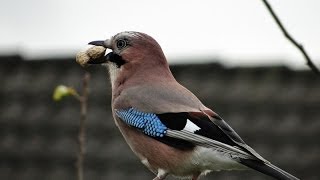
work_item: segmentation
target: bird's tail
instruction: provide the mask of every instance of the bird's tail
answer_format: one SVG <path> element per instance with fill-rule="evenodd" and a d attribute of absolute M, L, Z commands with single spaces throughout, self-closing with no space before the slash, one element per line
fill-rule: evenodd
<path fill-rule="evenodd" d="M 300 179 L 296 177 L 283 170 L 272 164 L 268 162 L 266 163 L 262 161 L 258 160 L 246 159 L 240 159 L 240 163 L 248 167 L 256 170 L 267 175 L 274 177 L 275 179 L 282 180 L 298 180 Z"/>

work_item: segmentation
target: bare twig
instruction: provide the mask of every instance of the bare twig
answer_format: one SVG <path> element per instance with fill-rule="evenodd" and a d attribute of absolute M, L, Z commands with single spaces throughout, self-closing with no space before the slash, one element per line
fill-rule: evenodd
<path fill-rule="evenodd" d="M 292 37 L 287 31 L 273 10 L 271 6 L 268 2 L 267 0 L 263 0 L 264 3 L 268 10 L 272 16 L 283 33 L 286 38 L 299 49 L 301 53 L 302 53 L 306 60 L 307 64 L 313 72 L 319 75 L 320 75 L 320 71 L 319 70 L 312 61 L 306 51 L 305 51 L 303 46 L 294 39 Z"/>
<path fill-rule="evenodd" d="M 79 147 L 77 165 L 77 180 L 83 180 L 84 175 L 83 170 L 83 164 L 85 152 L 85 136 L 86 138 L 85 128 L 87 116 L 87 103 L 89 90 L 88 85 L 90 77 L 89 73 L 86 73 L 84 76 L 83 81 L 82 94 L 81 96 L 77 96 L 77 98 L 80 102 L 81 108 L 81 114 L 79 128 L 79 132 L 78 137 Z"/>

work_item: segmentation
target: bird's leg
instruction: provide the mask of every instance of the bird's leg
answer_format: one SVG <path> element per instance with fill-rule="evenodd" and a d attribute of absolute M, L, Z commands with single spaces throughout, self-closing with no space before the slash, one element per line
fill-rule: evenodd
<path fill-rule="evenodd" d="M 153 180 L 164 180 L 168 174 L 167 172 L 162 169 L 159 169 L 157 175 Z"/>
<path fill-rule="evenodd" d="M 201 173 L 196 173 L 198 174 L 194 174 L 192 177 L 192 180 L 198 180 Z"/>

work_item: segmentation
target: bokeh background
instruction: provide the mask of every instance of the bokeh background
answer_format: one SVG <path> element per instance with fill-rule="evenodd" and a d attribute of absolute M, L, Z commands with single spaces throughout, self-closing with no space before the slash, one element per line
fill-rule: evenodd
<path fill-rule="evenodd" d="M 105 39 L 121 31 L 132 30 L 144 32 L 154 37 L 161 45 L 167 57 L 174 75 L 181 83 L 195 93 L 203 102 L 221 115 L 240 135 L 251 146 L 268 160 L 302 179 L 320 179 L 320 151 L 320 78 L 309 70 L 301 54 L 285 39 L 261 1 L 240 0 L 210 1 L 141 1 L 72 0 L 66 1 L 59 0 L 53 1 L 35 0 L 23 1 L 1 1 L 0 12 L 0 162 L 0 179 L 17 180 L 23 179 L 30 180 L 76 179 L 75 170 L 80 103 L 70 97 L 58 103 L 52 100 L 53 89 L 61 83 L 80 90 L 82 77 L 86 70 L 91 73 L 87 137 L 87 151 L 85 162 L 85 179 L 118 179 L 147 180 L 155 177 L 136 158 L 125 143 L 112 120 L 110 106 L 110 87 L 105 69 L 98 66 L 89 67 L 85 70 L 75 63 L 75 54 L 86 47 L 86 43 L 92 40 Z M 304 45 L 316 65 L 320 67 L 320 10 L 320 2 L 316 0 L 303 1 L 298 0 L 269 1 L 291 34 Z M 255 171 L 215 172 L 202 179 L 272 179 Z"/>

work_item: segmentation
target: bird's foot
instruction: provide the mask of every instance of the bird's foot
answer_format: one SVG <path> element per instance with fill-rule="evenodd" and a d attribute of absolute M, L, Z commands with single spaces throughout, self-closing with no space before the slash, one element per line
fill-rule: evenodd
<path fill-rule="evenodd" d="M 200 176 L 201 173 L 196 173 L 198 174 L 194 174 L 192 177 L 192 180 L 198 180 Z"/>
<path fill-rule="evenodd" d="M 153 180 L 164 180 L 168 174 L 165 170 L 161 169 L 159 169 L 157 175 Z"/>

